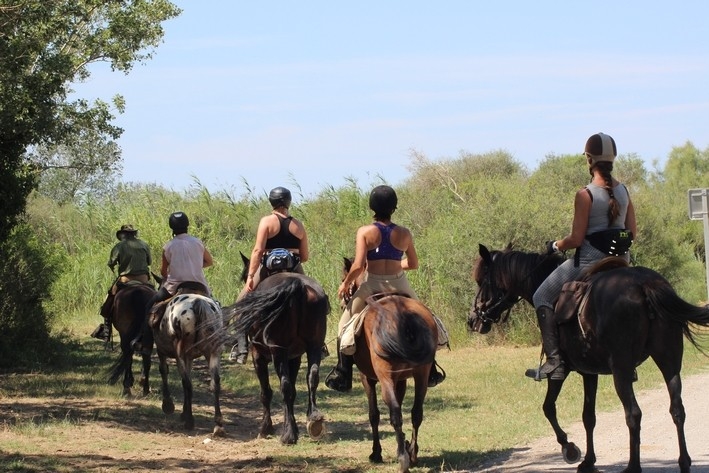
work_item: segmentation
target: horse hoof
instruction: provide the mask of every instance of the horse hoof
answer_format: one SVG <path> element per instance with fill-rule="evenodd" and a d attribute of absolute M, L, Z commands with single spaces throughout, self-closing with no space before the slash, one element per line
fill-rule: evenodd
<path fill-rule="evenodd" d="M 369 461 L 373 463 L 383 463 L 383 459 L 381 453 L 378 453 L 372 452 L 369 457 Z"/>
<path fill-rule="evenodd" d="M 217 425 L 214 428 L 213 432 L 213 436 L 216 437 L 222 437 L 220 438 L 226 437 L 226 432 L 223 426 Z"/>
<path fill-rule="evenodd" d="M 174 413 L 175 409 L 174 403 L 170 400 L 163 400 L 162 406 L 162 410 L 165 414 L 169 415 Z"/>
<path fill-rule="evenodd" d="M 581 451 L 573 442 L 569 442 L 568 444 L 562 447 L 562 454 L 564 459 L 567 464 L 571 464 L 575 463 L 579 461 L 581 457 Z"/>
<path fill-rule="evenodd" d="M 320 440 L 325 432 L 324 423 L 325 422 L 321 419 L 313 421 L 307 421 L 306 425 L 306 429 L 310 437 L 314 440 Z"/>

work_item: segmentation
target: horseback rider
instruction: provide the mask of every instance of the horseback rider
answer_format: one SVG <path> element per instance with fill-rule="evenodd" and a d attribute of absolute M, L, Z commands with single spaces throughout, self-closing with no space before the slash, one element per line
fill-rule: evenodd
<path fill-rule="evenodd" d="M 271 214 L 261 218 L 257 229 L 255 245 L 252 250 L 246 283 L 238 296 L 237 301 L 244 297 L 246 293 L 254 290 L 263 279 L 276 272 L 286 271 L 304 274 L 302 264 L 308 260 L 309 252 L 307 234 L 304 226 L 301 221 L 291 216 L 289 210 L 292 200 L 291 192 L 286 187 L 276 187 L 269 192 L 269 201 L 272 207 Z M 248 343 L 245 332 L 236 332 L 236 343 L 232 348 L 229 359 L 240 364 L 245 364 L 248 352 Z"/>
<path fill-rule="evenodd" d="M 154 341 L 153 333 L 148 320 L 151 310 L 156 303 L 166 300 L 175 295 L 179 286 L 184 283 L 197 283 L 205 294 L 211 294 L 204 272 L 204 268 L 211 266 L 213 262 L 212 256 L 200 239 L 187 233 L 189 225 L 189 217 L 183 212 L 174 212 L 169 217 L 168 223 L 174 237 L 163 246 L 161 266 L 161 274 L 163 281 L 160 288 L 147 304 L 144 323 L 141 330 L 131 344 L 135 351 L 144 354 L 151 354 Z"/>
<path fill-rule="evenodd" d="M 390 186 L 380 185 L 373 189 L 369 198 L 369 207 L 374 213 L 374 223 L 362 226 L 357 230 L 355 257 L 350 270 L 338 289 L 338 296 L 341 300 L 360 275 L 365 271 L 365 278 L 348 303 L 339 321 L 337 346 L 338 356 L 338 364 L 327 377 L 325 383 L 332 389 L 343 392 L 350 391 L 352 384 L 354 337 L 348 345 L 343 344 L 343 334 L 348 323 L 366 308 L 366 299 L 371 295 L 384 292 L 394 292 L 418 299 L 405 276 L 405 271 L 418 269 L 418 258 L 410 229 L 391 222 L 391 216 L 397 207 L 398 201 L 395 191 Z M 444 380 L 445 376 L 436 370 L 435 359 L 428 380 L 429 387 L 435 386 Z M 439 347 L 447 345 L 447 336 L 440 320 L 434 316 L 439 329 Z"/>
<path fill-rule="evenodd" d="M 568 259 L 552 272 L 539 287 L 532 297 L 542 335 L 543 350 L 547 361 L 537 369 L 528 369 L 526 375 L 537 380 L 548 378 L 561 381 L 567 376 L 567 370 L 559 350 L 559 333 L 553 307 L 560 294 L 564 283 L 577 279 L 585 269 L 610 255 L 622 257 L 629 261 L 628 249 L 637 233 L 637 228 L 634 208 L 627 189 L 622 183 L 612 177 L 613 163 L 617 155 L 616 144 L 612 137 L 603 133 L 597 133 L 588 138 L 584 152 L 592 182 L 576 192 L 573 222 L 570 234 L 559 240 L 547 242 L 547 254 L 576 249 L 574 258 Z M 617 251 L 621 237 L 628 241 Z"/>
<path fill-rule="evenodd" d="M 105 341 L 109 340 L 111 328 L 111 317 L 114 299 L 118 291 L 131 281 L 149 284 L 149 267 L 152 262 L 150 248 L 148 244 L 137 237 L 138 230 L 129 224 L 124 224 L 116 233 L 116 238 L 120 241 L 111 249 L 108 265 L 114 273 L 116 265 L 118 266 L 117 277 L 108 291 L 107 297 L 101 308 L 100 313 L 104 320 L 92 333 L 92 337 Z"/>

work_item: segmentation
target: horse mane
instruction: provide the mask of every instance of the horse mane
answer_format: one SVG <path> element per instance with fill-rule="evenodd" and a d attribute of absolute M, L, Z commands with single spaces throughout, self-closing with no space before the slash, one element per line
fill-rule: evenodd
<path fill-rule="evenodd" d="M 557 253 L 551 255 L 547 255 L 534 252 L 525 252 L 513 249 L 509 246 L 503 250 L 494 250 L 489 252 L 493 262 L 493 272 L 492 276 L 501 287 L 511 287 L 513 282 L 509 279 L 519 274 L 528 275 L 529 282 L 540 282 L 565 260 L 562 255 Z M 482 281 L 488 268 L 484 261 L 479 256 L 474 269 L 473 276 L 475 281 Z"/>
<path fill-rule="evenodd" d="M 407 308 L 401 301 L 401 295 L 389 299 L 395 306 L 394 311 L 380 302 L 386 297 L 376 298 L 371 296 L 367 301 L 371 309 L 377 313 L 373 329 L 373 334 L 379 346 L 376 350 L 376 354 L 382 358 L 390 361 L 395 360 L 406 361 L 415 365 L 431 363 L 436 349 L 435 342 L 430 329 L 421 314 Z"/>

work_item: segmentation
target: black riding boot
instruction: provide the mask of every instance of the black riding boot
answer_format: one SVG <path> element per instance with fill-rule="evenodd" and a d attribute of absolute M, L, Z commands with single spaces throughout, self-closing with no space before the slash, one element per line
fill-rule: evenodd
<path fill-rule="evenodd" d="M 434 387 L 444 381 L 446 377 L 445 371 L 441 369 L 442 372 L 440 372 L 436 369 L 437 365 L 435 358 L 430 370 L 428 381 L 428 387 Z"/>
<path fill-rule="evenodd" d="M 537 309 L 537 317 L 542 336 L 543 347 L 546 357 L 546 362 L 537 369 L 527 369 L 525 375 L 539 381 L 547 377 L 553 380 L 564 380 L 567 374 L 567 370 L 564 362 L 561 358 L 559 347 L 559 337 L 558 326 L 556 322 L 553 309 L 545 306 L 542 306 Z"/>
<path fill-rule="evenodd" d="M 138 335 L 131 343 L 131 345 L 136 353 L 147 355 L 151 355 L 154 342 L 154 337 L 152 329 L 149 325 L 148 320 L 148 316 L 146 316 L 141 330 Z"/>
<path fill-rule="evenodd" d="M 351 390 L 352 386 L 352 375 L 354 360 L 352 355 L 343 355 L 340 351 L 340 340 L 338 337 L 337 344 L 338 363 L 328 375 L 325 381 L 326 386 L 334 390 L 342 392 L 347 392 Z"/>
<path fill-rule="evenodd" d="M 239 364 L 245 364 L 247 359 L 248 353 L 248 343 L 247 338 L 245 333 L 241 332 L 236 332 L 236 344 L 232 348 L 229 357 L 230 360 L 235 362 Z"/>
<path fill-rule="evenodd" d="M 104 323 L 99 324 L 99 326 L 92 332 L 91 337 L 104 341 L 108 341 L 110 337 L 110 333 L 111 327 L 110 322 L 108 318 L 104 318 Z"/>

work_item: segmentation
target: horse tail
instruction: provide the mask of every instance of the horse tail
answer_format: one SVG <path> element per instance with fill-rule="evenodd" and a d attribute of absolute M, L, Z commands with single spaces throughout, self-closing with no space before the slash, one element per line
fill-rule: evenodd
<path fill-rule="evenodd" d="M 197 331 L 195 339 L 197 345 L 205 341 L 209 341 L 217 345 L 221 345 L 227 342 L 227 337 L 225 331 L 220 330 L 223 326 L 223 321 L 220 315 L 220 310 L 214 301 L 202 297 L 193 299 L 192 310 L 195 315 L 195 327 Z M 175 329 L 179 330 L 180 326 Z"/>
<path fill-rule="evenodd" d="M 263 333 L 264 340 L 270 325 L 281 318 L 292 306 L 301 306 L 305 303 L 306 291 L 306 284 L 298 278 L 288 278 L 279 284 L 266 290 L 258 290 L 247 293 L 243 298 L 235 303 L 230 309 L 236 319 L 235 330 L 239 332 L 249 333 L 253 327 L 258 326 Z"/>
<path fill-rule="evenodd" d="M 436 341 L 429 325 L 420 313 L 403 307 L 397 307 L 397 310 L 390 310 L 375 301 L 376 319 L 373 333 L 378 343 L 379 347 L 375 349 L 377 355 L 384 359 L 391 360 L 404 360 L 416 365 L 424 364 L 433 362 L 436 349 Z"/>
<path fill-rule="evenodd" d="M 705 353 L 699 344 L 694 326 L 709 327 L 709 307 L 705 307 L 697 306 L 686 301 L 680 297 L 666 280 L 663 284 L 649 285 L 643 285 L 643 290 L 647 301 L 652 311 L 657 315 L 664 318 L 681 324 L 684 335 L 700 352 Z"/>
<path fill-rule="evenodd" d="M 111 385 L 115 385 L 118 380 L 126 371 L 132 362 L 133 352 L 122 351 L 120 356 L 111 366 L 108 371 L 109 373 L 109 378 L 108 383 Z"/>

